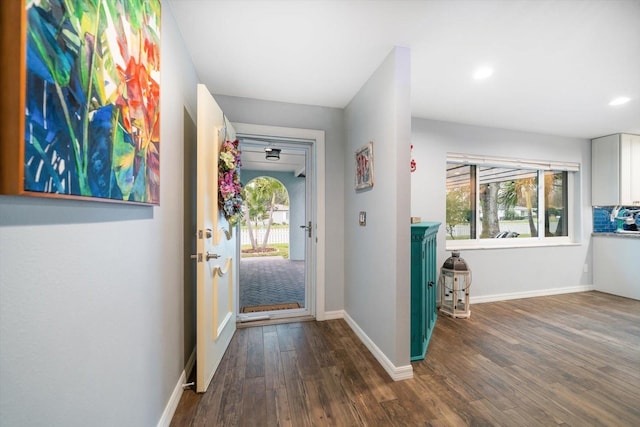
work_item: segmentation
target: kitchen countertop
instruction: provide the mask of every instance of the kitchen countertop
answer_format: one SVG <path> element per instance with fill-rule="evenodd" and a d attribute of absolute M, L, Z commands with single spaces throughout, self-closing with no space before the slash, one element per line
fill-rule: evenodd
<path fill-rule="evenodd" d="M 627 238 L 640 238 L 640 233 L 632 233 L 628 232 L 626 233 L 604 232 L 595 232 L 591 235 L 597 237 L 606 237 Z"/>

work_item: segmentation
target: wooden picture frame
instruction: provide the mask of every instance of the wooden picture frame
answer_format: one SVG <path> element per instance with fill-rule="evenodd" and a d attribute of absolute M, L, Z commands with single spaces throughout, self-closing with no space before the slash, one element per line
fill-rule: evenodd
<path fill-rule="evenodd" d="M 369 143 L 359 148 L 355 153 L 355 187 L 356 191 L 366 190 L 374 186 L 373 151 L 373 142 L 369 142 Z"/>
<path fill-rule="evenodd" d="M 42 0 L 38 2 L 12 0 L 0 2 L 0 45 L 4 54 L 0 74 L 0 194 L 159 205 L 160 191 L 160 50 L 161 0 L 110 0 L 106 2 L 70 2 L 63 0 Z"/>

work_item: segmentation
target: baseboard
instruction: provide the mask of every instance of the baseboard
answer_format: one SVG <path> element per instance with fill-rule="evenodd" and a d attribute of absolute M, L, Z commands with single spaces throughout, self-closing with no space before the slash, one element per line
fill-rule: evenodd
<path fill-rule="evenodd" d="M 324 320 L 328 320 L 343 319 L 345 316 L 345 311 L 343 310 L 336 310 L 334 311 L 328 311 L 324 313 Z"/>
<path fill-rule="evenodd" d="M 159 427 L 169 427 L 183 393 L 183 386 L 187 381 L 187 379 L 190 375 L 195 363 L 196 355 L 196 349 L 194 348 L 185 366 L 185 368 L 181 374 L 169 400 L 157 425 Z"/>
<path fill-rule="evenodd" d="M 396 367 L 358 325 L 347 313 L 343 311 L 344 319 L 354 332 L 394 381 L 404 380 L 413 378 L 413 369 L 411 365 Z"/>
<path fill-rule="evenodd" d="M 583 292 L 595 290 L 593 285 L 582 285 L 580 286 L 562 288 L 554 288 L 542 290 L 508 293 L 498 294 L 476 297 L 470 296 L 470 304 L 474 304 L 500 301 L 536 297 L 547 296 L 570 293 Z"/>

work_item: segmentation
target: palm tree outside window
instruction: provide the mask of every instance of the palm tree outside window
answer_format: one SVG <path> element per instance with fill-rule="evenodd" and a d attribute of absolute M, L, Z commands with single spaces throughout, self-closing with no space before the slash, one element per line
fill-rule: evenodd
<path fill-rule="evenodd" d="M 569 236 L 568 203 L 569 172 L 565 170 L 552 170 L 517 167 L 508 164 L 500 165 L 473 164 L 449 161 L 447 165 L 446 192 L 446 222 L 447 240 L 471 240 L 513 238 L 517 239 L 565 237 Z"/>

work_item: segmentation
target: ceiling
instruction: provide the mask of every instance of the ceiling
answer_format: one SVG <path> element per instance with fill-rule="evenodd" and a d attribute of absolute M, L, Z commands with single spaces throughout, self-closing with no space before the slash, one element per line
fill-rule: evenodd
<path fill-rule="evenodd" d="M 240 138 L 240 147 L 242 154 L 242 169 L 275 172 L 293 172 L 295 176 L 306 176 L 306 158 L 304 149 L 298 149 L 294 148 L 289 145 L 284 145 L 275 140 L 273 141 L 258 141 L 245 138 Z M 267 160 L 266 155 L 265 148 L 276 148 L 280 150 L 278 160 Z"/>
<path fill-rule="evenodd" d="M 338 0 L 171 0 L 166 2 L 176 19 L 200 79 L 212 93 L 274 101 L 342 108 L 346 106 L 395 45 L 411 48 L 412 115 L 416 117 L 572 137 L 591 138 L 619 132 L 640 133 L 640 0 L 432 0 L 428 1 Z M 490 65 L 495 73 L 485 80 L 473 80 L 472 75 L 477 66 Z M 619 95 L 632 98 L 627 104 L 615 107 L 607 104 Z"/>

